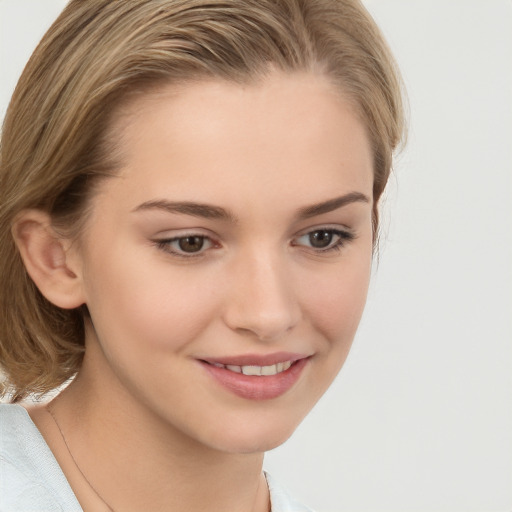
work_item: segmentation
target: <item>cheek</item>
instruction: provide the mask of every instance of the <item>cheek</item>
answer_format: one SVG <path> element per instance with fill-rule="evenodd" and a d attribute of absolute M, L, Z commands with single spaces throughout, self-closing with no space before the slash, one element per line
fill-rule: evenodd
<path fill-rule="evenodd" d="M 91 279 L 86 282 L 87 286 L 88 305 L 99 340 L 110 344 L 125 347 L 129 344 L 134 350 L 147 348 L 158 349 L 179 348 L 197 335 L 213 317 L 217 304 L 216 296 L 203 285 L 216 286 L 213 277 L 206 276 L 191 278 L 187 269 L 173 268 L 163 262 L 156 264 L 154 260 L 145 266 L 142 258 L 132 253 L 131 258 L 103 260 L 91 270 Z"/>
<path fill-rule="evenodd" d="M 302 299 L 304 322 L 307 336 L 312 339 L 315 355 L 311 362 L 311 374 L 304 387 L 297 388 L 303 398 L 305 409 L 309 410 L 325 392 L 339 372 L 347 357 L 364 309 L 369 283 L 371 264 L 371 248 L 368 253 L 363 251 L 353 258 L 346 258 L 333 265 L 326 265 L 321 271 L 304 273 L 299 292 Z"/>
<path fill-rule="evenodd" d="M 313 281 L 304 283 L 303 291 L 307 294 L 308 298 L 306 303 L 305 312 L 310 322 L 328 345 L 328 353 L 338 352 L 341 358 L 346 356 L 356 332 L 365 306 L 369 283 L 371 264 L 371 257 L 362 256 L 352 261 L 342 262 L 331 269 L 327 268 Z"/>

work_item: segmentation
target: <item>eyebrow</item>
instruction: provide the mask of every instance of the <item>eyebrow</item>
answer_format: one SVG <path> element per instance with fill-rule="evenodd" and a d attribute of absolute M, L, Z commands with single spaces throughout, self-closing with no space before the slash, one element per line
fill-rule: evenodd
<path fill-rule="evenodd" d="M 224 208 L 212 205 L 187 201 L 185 202 L 173 202 L 165 200 L 154 200 L 145 202 L 138 206 L 133 211 L 149 210 L 153 209 L 165 211 L 169 213 L 175 213 L 193 216 L 203 218 L 229 221 L 233 223 L 236 223 L 238 219 L 230 212 Z"/>
<path fill-rule="evenodd" d="M 203 203 L 199 203 L 187 201 L 183 202 L 174 202 L 162 199 L 144 202 L 131 211 L 158 210 L 162 210 L 169 213 L 189 215 L 195 217 L 227 221 L 234 223 L 238 223 L 238 218 L 230 211 L 221 207 Z M 358 202 L 369 203 L 370 201 L 367 196 L 359 192 L 353 192 L 322 202 L 307 206 L 299 209 L 296 216 L 298 220 L 303 220 L 333 211 L 343 207 L 349 204 Z"/>
<path fill-rule="evenodd" d="M 302 208 L 298 211 L 298 218 L 303 220 L 333 211 L 352 203 L 361 202 L 366 203 L 370 203 L 369 197 L 359 192 L 353 192 L 319 203 Z"/>

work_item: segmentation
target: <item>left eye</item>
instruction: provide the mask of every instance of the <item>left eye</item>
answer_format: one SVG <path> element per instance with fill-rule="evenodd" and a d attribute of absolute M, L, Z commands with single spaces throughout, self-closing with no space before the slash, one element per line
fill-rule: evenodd
<path fill-rule="evenodd" d="M 186 256 L 187 255 L 197 255 L 212 247 L 213 243 L 211 239 L 202 235 L 188 235 L 164 240 L 160 240 L 156 242 L 159 248 L 173 254 Z"/>
<path fill-rule="evenodd" d="M 316 229 L 318 230 L 311 231 L 295 239 L 293 246 L 294 245 L 298 245 L 310 247 L 318 251 L 327 251 L 333 249 L 339 249 L 347 241 L 353 239 L 353 235 L 349 232 L 333 229 Z"/>

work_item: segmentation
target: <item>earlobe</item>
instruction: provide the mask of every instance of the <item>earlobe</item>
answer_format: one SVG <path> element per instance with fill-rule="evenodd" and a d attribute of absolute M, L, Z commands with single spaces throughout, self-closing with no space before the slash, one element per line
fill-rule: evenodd
<path fill-rule="evenodd" d="M 27 210 L 19 215 L 12 228 L 12 233 L 28 274 L 45 298 L 57 306 L 66 309 L 70 309 L 78 307 L 84 303 L 83 291 L 80 270 L 72 265 L 67 250 L 70 242 L 59 237 L 53 228 L 49 215 L 39 210 Z"/>

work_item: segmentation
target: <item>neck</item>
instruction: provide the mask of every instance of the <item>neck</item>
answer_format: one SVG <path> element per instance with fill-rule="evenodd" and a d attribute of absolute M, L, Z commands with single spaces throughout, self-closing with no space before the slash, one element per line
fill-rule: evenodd
<path fill-rule="evenodd" d="M 162 511 L 177 510 L 206 511 L 211 510 L 259 512 L 269 510 L 268 490 L 262 473 L 263 453 L 248 454 L 228 453 L 206 446 L 168 422 L 120 387 L 114 380 L 105 383 L 105 372 L 95 364 L 91 372 L 86 358 L 81 372 L 74 382 L 52 402 L 52 410 L 58 420 L 67 444 L 77 465 L 97 494 L 116 511 L 126 512 L 143 510 Z M 97 373 L 104 373 L 101 379 L 94 378 Z"/>

